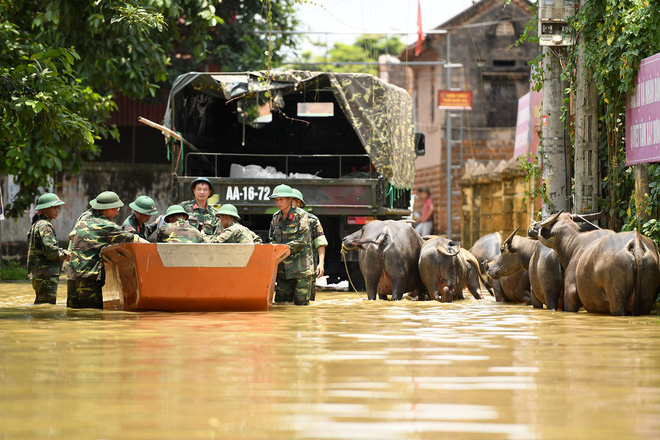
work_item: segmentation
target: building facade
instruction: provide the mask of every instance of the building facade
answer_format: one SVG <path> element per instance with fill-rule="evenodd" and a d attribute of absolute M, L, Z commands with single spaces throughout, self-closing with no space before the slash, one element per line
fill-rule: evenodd
<path fill-rule="evenodd" d="M 434 204 L 434 233 L 446 235 L 451 217 L 451 238 L 460 239 L 462 226 L 460 180 L 464 163 L 469 159 L 480 161 L 495 161 L 511 159 L 513 152 L 518 99 L 530 90 L 530 62 L 540 54 L 540 46 L 536 43 L 515 44 L 533 15 L 531 2 L 523 0 L 482 0 L 436 28 L 436 32 L 427 35 L 418 56 L 414 56 L 415 44 L 409 46 L 399 57 L 402 62 L 417 62 L 409 64 L 413 74 L 413 93 L 417 126 L 415 130 L 426 134 L 426 155 L 417 158 L 415 187 L 429 186 Z M 447 110 L 438 108 L 438 93 L 445 90 L 471 91 L 472 97 L 472 110 Z M 447 144 L 451 147 L 450 173 L 447 173 Z M 449 114 L 450 125 L 448 142 L 447 118 Z M 449 196 L 447 181 L 451 178 Z M 421 206 L 416 206 L 416 211 L 420 211 Z"/>

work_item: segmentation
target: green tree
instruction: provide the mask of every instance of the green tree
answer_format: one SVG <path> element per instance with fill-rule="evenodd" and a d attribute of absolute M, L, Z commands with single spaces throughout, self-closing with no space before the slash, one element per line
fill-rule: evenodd
<path fill-rule="evenodd" d="M 585 55 L 589 66 L 594 74 L 602 111 L 603 134 L 601 156 L 608 170 L 602 182 L 607 196 L 603 201 L 612 218 L 610 225 L 618 229 L 623 222 L 634 222 L 634 180 L 632 168 L 625 166 L 625 103 L 627 94 L 633 91 L 639 65 L 642 59 L 660 52 L 660 10 L 657 3 L 646 0 L 590 0 L 581 5 L 574 26 L 577 32 L 582 32 L 585 36 Z M 657 208 L 658 198 L 649 200 L 649 205 Z M 650 177 L 658 173 L 651 169 Z"/>
<path fill-rule="evenodd" d="M 584 39 L 584 50 L 587 66 L 591 69 L 598 92 L 600 115 L 601 139 L 600 158 L 604 172 L 601 184 L 604 196 L 600 201 L 601 206 L 609 215 L 609 226 L 614 229 L 640 227 L 660 243 L 660 228 L 654 222 L 643 225 L 635 214 L 633 169 L 625 165 L 625 106 L 627 94 L 633 91 L 639 66 L 642 59 L 660 52 L 660 9 L 657 2 L 646 0 L 589 0 L 580 2 L 578 13 L 569 24 L 571 34 L 583 33 Z M 576 79 L 575 74 L 577 49 L 571 48 L 562 59 L 562 78 L 570 84 L 570 90 L 574 89 Z M 651 183 L 651 193 L 646 201 L 649 210 L 656 210 L 660 204 L 660 182 Z M 537 27 L 537 15 L 527 24 L 525 34 L 519 42 L 535 40 L 530 30 Z M 654 180 L 660 177 L 659 165 L 651 165 L 649 169 L 649 177 Z M 536 72 L 541 72 L 541 56 L 532 62 L 536 67 Z M 543 79 L 535 75 L 534 79 L 541 88 Z M 570 118 L 564 118 L 568 125 Z M 574 130 L 572 123 L 568 130 Z"/>
<path fill-rule="evenodd" d="M 352 44 L 335 43 L 332 48 L 327 51 L 327 56 L 314 56 L 310 50 L 303 53 L 299 61 L 303 63 L 312 63 L 311 65 L 307 64 L 297 66 L 307 70 L 317 70 L 341 72 L 351 72 L 377 74 L 379 69 L 376 65 L 358 64 L 364 62 L 377 62 L 380 55 L 388 53 L 395 56 L 402 52 L 405 46 L 397 36 L 389 37 L 377 35 L 365 35 L 357 38 L 356 42 Z M 339 65 L 325 64 L 334 62 L 355 62 L 356 64 Z M 318 42 L 314 45 L 318 47 L 319 51 L 323 50 L 323 44 Z"/>
<path fill-rule="evenodd" d="M 205 0 L 53 0 L 46 2 L 23 0 L 1 0 L 0 5 L 0 148 L 0 176 L 14 175 L 21 187 L 18 197 L 7 207 L 9 216 L 19 216 L 34 201 L 39 187 L 47 185 L 49 176 L 65 171 L 76 173 L 84 161 L 98 154 L 97 139 L 118 136 L 118 130 L 105 124 L 115 107 L 113 99 L 118 93 L 136 99 L 156 99 L 158 90 L 184 71 L 198 70 L 204 64 L 228 70 L 264 67 L 280 60 L 283 45 L 293 43 L 291 38 L 253 32 L 270 28 L 291 29 L 297 24 L 293 15 L 294 0 L 225 0 L 221 2 Z"/>

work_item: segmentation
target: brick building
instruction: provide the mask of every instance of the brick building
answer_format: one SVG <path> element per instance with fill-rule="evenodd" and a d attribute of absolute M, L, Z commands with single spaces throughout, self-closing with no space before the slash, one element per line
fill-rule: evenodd
<path fill-rule="evenodd" d="M 482 0 L 439 26 L 435 30 L 446 30 L 448 34 L 431 33 L 426 36 L 419 56 L 414 56 L 415 44 L 408 47 L 398 58 L 403 62 L 410 61 L 425 62 L 407 65 L 413 72 L 413 93 L 417 126 L 415 130 L 426 134 L 426 155 L 416 159 L 416 187 L 429 186 L 434 204 L 434 233 L 446 234 L 448 222 L 446 124 L 447 113 L 451 113 L 451 200 L 452 238 L 461 238 L 461 192 L 458 184 L 465 160 L 487 161 L 509 159 L 513 153 L 518 98 L 529 91 L 530 61 L 538 56 L 541 48 L 535 43 L 527 43 L 515 47 L 515 43 L 532 17 L 532 4 L 524 0 Z M 464 111 L 438 109 L 438 92 L 447 89 L 447 70 L 450 74 L 450 90 L 467 90 L 472 92 L 472 110 Z M 449 58 L 447 52 L 447 35 L 449 35 Z M 427 23 L 432 17 L 422 17 Z"/>

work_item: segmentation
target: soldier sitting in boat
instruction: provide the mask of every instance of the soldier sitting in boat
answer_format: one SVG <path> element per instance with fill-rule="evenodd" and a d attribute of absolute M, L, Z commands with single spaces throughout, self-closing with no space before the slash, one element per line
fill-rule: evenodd
<path fill-rule="evenodd" d="M 32 225 L 28 233 L 28 243 L 29 249 L 27 261 L 28 271 L 36 297 L 34 304 L 48 303 L 55 304 L 57 295 L 58 281 L 62 262 L 70 257 L 70 253 L 66 250 L 59 247 L 54 227 L 51 222 L 58 217 L 60 206 L 65 203 L 54 193 L 47 193 L 39 197 L 36 209 L 39 217 Z"/>
<path fill-rule="evenodd" d="M 322 226 L 318 217 L 310 212 L 307 212 L 309 219 L 310 230 L 316 270 L 316 277 L 319 278 L 324 275 L 324 270 L 325 250 L 328 243 Z M 304 201 L 302 193 L 298 189 L 292 188 L 293 193 L 296 195 L 293 199 L 293 206 L 303 209 L 306 205 Z M 315 281 L 312 286 L 310 297 L 311 302 L 315 300 L 316 288 Z"/>
<path fill-rule="evenodd" d="M 148 242 L 137 235 L 123 230 L 120 226 L 112 221 L 116 216 L 120 207 L 124 205 L 117 194 L 111 191 L 107 191 L 100 194 L 90 202 L 93 211 L 90 216 L 80 220 L 76 226 L 70 261 L 67 273 L 67 306 L 74 308 L 103 308 L 102 288 L 105 283 L 105 271 L 101 256 L 101 250 L 107 245 L 130 242 Z"/>
<path fill-rule="evenodd" d="M 157 230 L 159 217 L 155 222 L 147 224 L 153 215 L 158 213 L 153 200 L 147 196 L 138 196 L 135 201 L 128 205 L 135 211 L 123 222 L 123 229 L 138 235 L 143 239 L 147 239 Z"/>
<path fill-rule="evenodd" d="M 216 216 L 219 217 L 221 225 L 224 229 L 219 235 L 215 235 L 206 240 L 210 243 L 263 243 L 262 239 L 252 231 L 239 223 L 240 217 L 235 206 L 231 204 L 223 204 L 218 210 Z"/>
<path fill-rule="evenodd" d="M 165 223 L 159 228 L 157 236 L 157 241 L 167 243 L 202 243 L 206 240 L 204 234 L 188 223 L 189 215 L 181 205 L 173 205 L 168 208 L 164 219 Z"/>
<path fill-rule="evenodd" d="M 220 232 L 221 228 L 219 220 L 216 216 L 217 210 L 208 203 L 208 199 L 213 195 L 214 191 L 213 186 L 209 179 L 203 177 L 199 177 L 192 181 L 191 185 L 191 189 L 195 198 L 192 200 L 181 202 L 180 204 L 189 215 L 188 221 L 190 225 L 207 235 L 213 235 Z"/>

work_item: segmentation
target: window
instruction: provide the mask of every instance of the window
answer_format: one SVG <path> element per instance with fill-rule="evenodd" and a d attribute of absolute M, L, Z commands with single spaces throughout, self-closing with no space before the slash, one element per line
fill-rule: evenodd
<path fill-rule="evenodd" d="M 514 127 L 516 124 L 516 119 L 518 100 L 516 93 L 516 88 L 514 83 L 499 81 L 494 81 L 490 83 L 490 90 L 488 94 L 488 102 L 491 103 L 491 109 L 487 111 L 487 123 L 489 127 Z"/>
<path fill-rule="evenodd" d="M 515 29 L 513 25 L 510 21 L 505 21 L 498 23 L 498 24 L 495 31 L 496 36 L 511 36 L 515 35 Z"/>
<path fill-rule="evenodd" d="M 334 116 L 334 103 L 330 102 L 299 102 L 297 105 L 297 116 L 302 117 L 330 117 Z"/>

